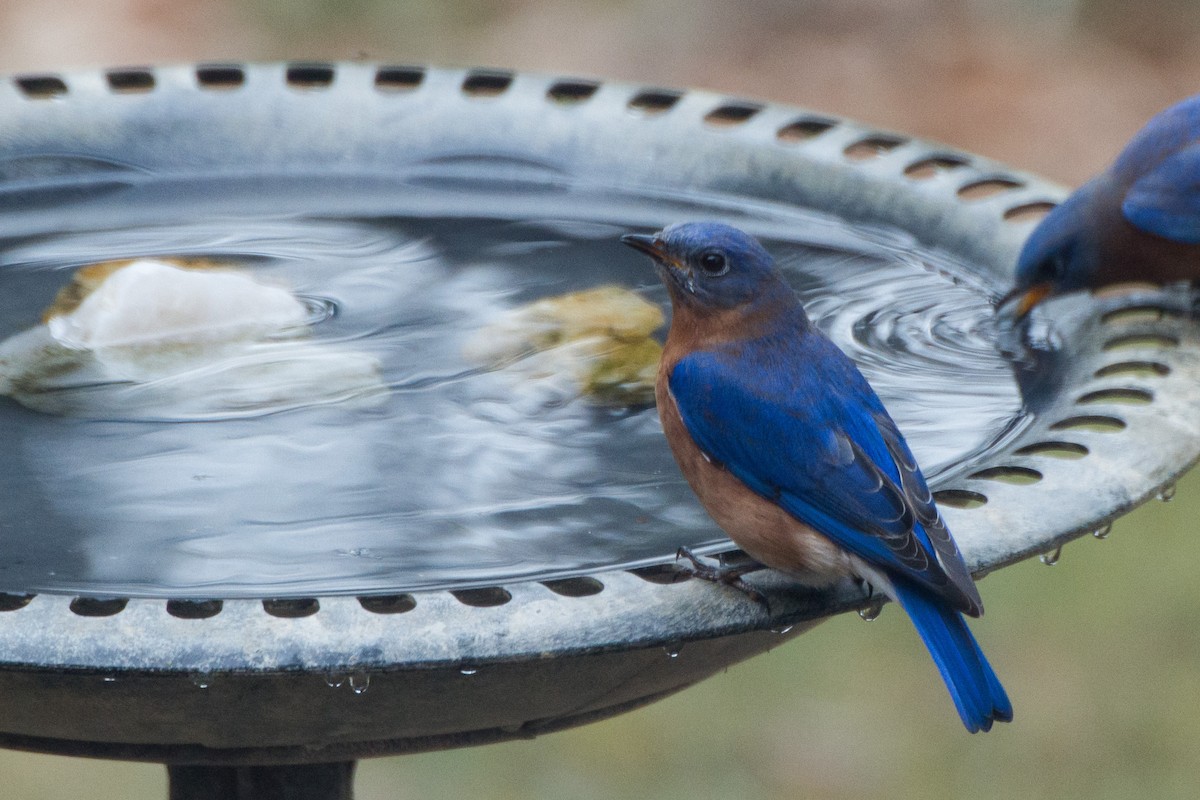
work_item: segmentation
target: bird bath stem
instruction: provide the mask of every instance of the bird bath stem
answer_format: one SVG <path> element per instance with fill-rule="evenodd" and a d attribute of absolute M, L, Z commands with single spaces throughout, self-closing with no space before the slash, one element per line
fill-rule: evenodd
<path fill-rule="evenodd" d="M 168 765 L 170 800 L 324 800 L 349 800 L 353 795 L 352 787 L 355 761 L 329 763 L 232 767 Z"/>

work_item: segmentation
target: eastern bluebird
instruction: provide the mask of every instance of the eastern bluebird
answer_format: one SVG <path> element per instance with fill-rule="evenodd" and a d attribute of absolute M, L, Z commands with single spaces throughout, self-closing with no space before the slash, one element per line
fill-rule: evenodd
<path fill-rule="evenodd" d="M 764 247 L 740 230 L 716 222 L 673 225 L 654 235 L 625 235 L 621 241 L 652 256 L 672 301 L 673 315 L 657 377 L 656 400 L 665 435 L 684 476 L 712 517 L 749 556 L 810 585 L 826 585 L 846 577 L 861 580 L 897 601 L 905 609 L 927 646 L 969 731 L 989 730 L 994 720 L 1011 721 L 1011 703 L 960 614 L 981 615 L 981 598 L 904 438 L 859 370 L 810 320 Z M 700 569 L 698 576 L 737 583 L 746 566 Z"/>
<path fill-rule="evenodd" d="M 1051 295 L 1123 282 L 1169 283 L 1196 280 L 1200 275 L 1200 95 L 1179 103 L 1155 116 L 1128 144 L 1111 167 L 1085 184 L 1049 213 L 1029 237 L 1019 257 L 1013 291 L 1000 302 L 1002 306 L 1015 299 L 1017 319 L 1025 316 L 1034 306 Z"/>

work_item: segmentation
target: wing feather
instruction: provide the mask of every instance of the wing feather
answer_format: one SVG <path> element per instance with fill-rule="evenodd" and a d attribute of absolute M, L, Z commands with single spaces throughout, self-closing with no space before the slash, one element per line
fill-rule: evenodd
<path fill-rule="evenodd" d="M 669 375 L 669 385 L 684 423 L 699 447 L 761 496 L 773 502 L 853 554 L 892 574 L 898 573 L 944 597 L 968 614 L 981 612 L 979 596 L 913 456 L 876 395 L 847 357 L 819 333 L 782 337 L 695 352 L 681 359 Z"/>
<path fill-rule="evenodd" d="M 1200 142 L 1190 145 L 1170 155 L 1134 182 L 1122 200 L 1122 213 L 1135 226 L 1145 232 L 1181 243 L 1200 244 Z"/>

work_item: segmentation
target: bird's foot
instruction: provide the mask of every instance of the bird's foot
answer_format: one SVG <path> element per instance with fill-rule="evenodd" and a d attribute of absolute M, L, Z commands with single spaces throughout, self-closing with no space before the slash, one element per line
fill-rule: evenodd
<path fill-rule="evenodd" d="M 716 566 L 706 563 L 687 546 L 677 549 L 676 559 L 686 558 L 692 566 L 682 568 L 689 574 L 700 579 L 729 586 L 740 591 L 770 612 L 770 603 L 763 594 L 742 580 L 742 575 L 767 568 L 762 564 L 752 560 L 735 564 Z"/>

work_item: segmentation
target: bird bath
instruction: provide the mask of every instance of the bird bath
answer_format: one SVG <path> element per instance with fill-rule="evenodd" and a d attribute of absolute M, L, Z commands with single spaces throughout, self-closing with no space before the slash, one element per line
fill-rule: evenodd
<path fill-rule="evenodd" d="M 225 65 L 15 77 L 0 87 L 0 339 L 72 329 L 84 304 L 41 317 L 86 264 L 126 259 L 167 259 L 144 273 L 180 279 L 171 259 L 249 276 L 302 334 L 264 334 L 236 354 L 238 381 L 210 365 L 131 379 L 95 348 L 78 364 L 10 385 L 0 411 L 10 438 L 0 468 L 6 513 L 0 525 L 0 746 L 170 764 L 174 797 L 205 797 L 246 779 L 285 784 L 294 797 L 343 797 L 356 758 L 528 737 L 616 714 L 674 692 L 868 601 L 856 585 L 812 593 L 767 573 L 749 579 L 771 598 L 771 611 L 711 584 L 679 579 L 672 562 L 679 544 L 712 554 L 729 549 L 677 474 L 643 394 L 583 398 L 570 365 L 521 337 L 530 304 L 611 285 L 625 287 L 612 317 L 623 320 L 666 302 L 648 266 L 617 243 L 617 234 L 686 219 L 721 218 L 763 238 L 781 262 L 816 321 L 860 363 L 909 439 L 971 568 L 980 575 L 1099 528 L 1174 481 L 1200 455 L 1200 429 L 1191 390 L 1200 378 L 1200 343 L 1183 299 L 1161 292 L 1062 304 L 1041 350 L 1014 363 L 1001 356 L 990 303 L 1007 289 L 1019 244 L 1061 190 L 977 157 L 806 111 L 708 94 L 507 73 L 364 65 Z"/>

